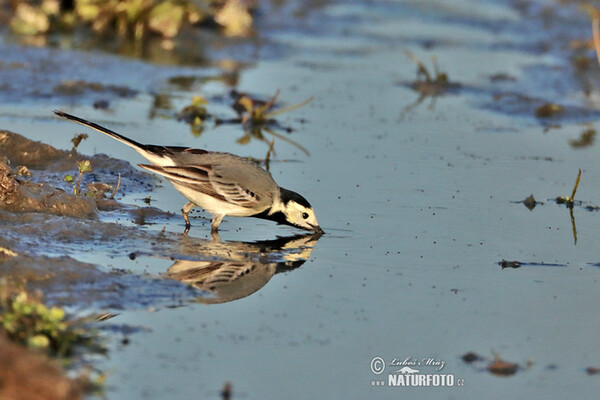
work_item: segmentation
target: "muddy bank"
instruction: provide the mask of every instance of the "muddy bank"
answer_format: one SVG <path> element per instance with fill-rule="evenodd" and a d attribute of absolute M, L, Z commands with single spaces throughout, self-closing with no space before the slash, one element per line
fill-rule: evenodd
<path fill-rule="evenodd" d="M 0 133 L 0 153 L 5 156 L 0 165 L 0 229 L 3 233 L 0 245 L 15 256 L 0 258 L 0 270 L 7 281 L 44 292 L 47 302 L 77 309 L 127 309 L 143 307 L 176 306 L 191 301 L 214 303 L 227 302 L 248 296 L 263 287 L 274 274 L 299 268 L 308 258 L 320 235 L 295 235 L 267 241 L 247 242 L 224 242 L 217 236 L 209 240 L 185 236 L 178 233 L 144 230 L 143 226 L 164 223 L 181 217 L 150 206 L 136 206 L 125 204 L 93 191 L 94 180 L 111 180 L 116 170 L 122 173 L 120 191 L 140 190 L 146 194 L 153 186 L 153 177 L 138 171 L 125 162 L 102 155 L 84 156 L 74 151 L 58 150 L 46 144 L 29 140 L 18 134 L 5 131 Z M 78 160 L 90 160 L 93 168 L 93 177 L 83 176 L 87 189 L 80 188 L 81 195 L 73 194 L 73 184 L 58 180 L 62 174 L 71 170 Z M 173 260 L 174 264 L 152 274 L 136 270 L 137 261 L 141 258 Z M 115 258 L 111 268 L 77 260 L 91 249 L 102 257 Z M 24 176 L 17 171 L 28 171 Z"/>
<path fill-rule="evenodd" d="M 74 400 L 82 398 L 88 383 L 84 378 L 80 380 L 68 378 L 57 362 L 42 355 L 30 351 L 8 340 L 4 334 L 0 331 L 0 398 L 7 400 L 38 400 L 42 393 L 45 400 Z"/>

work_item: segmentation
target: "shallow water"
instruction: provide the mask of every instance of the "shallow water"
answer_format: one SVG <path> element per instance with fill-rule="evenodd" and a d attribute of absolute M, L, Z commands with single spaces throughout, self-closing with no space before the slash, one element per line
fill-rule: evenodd
<path fill-rule="evenodd" d="M 109 373 L 106 394 L 109 399 L 219 397 L 224 382 L 232 382 L 235 398 L 394 398 L 411 395 L 427 398 L 483 398 L 492 393 L 515 398 L 593 396 L 600 385 L 585 369 L 597 365 L 600 354 L 594 335 L 600 327 L 596 309 L 599 297 L 598 212 L 583 207 L 600 205 L 597 145 L 574 147 L 570 143 L 596 124 L 595 90 L 586 98 L 581 87 L 597 83 L 597 72 L 574 73 L 567 45 L 570 39 L 590 37 L 587 17 L 576 9 L 544 2 L 513 9 L 508 3 L 434 2 L 330 3 L 285 28 L 275 24 L 262 51 L 270 55 L 240 69 L 237 89 L 267 98 L 281 88 L 280 101 L 291 105 L 314 95 L 313 102 L 278 119 L 295 130 L 286 135 L 311 151 L 309 157 L 288 143 L 276 139 L 271 172 L 280 185 L 298 191 L 311 201 L 326 235 L 314 243 L 293 244 L 292 250 L 274 250 L 256 242 L 292 236 L 299 232 L 261 220 L 226 218 L 221 226 L 222 246 L 251 260 L 275 264 L 297 259 L 304 262 L 293 268 L 257 267 L 261 271 L 237 300 L 206 305 L 215 296 L 167 278 L 175 258 L 195 262 L 224 261 L 223 253 L 210 247 L 207 215 L 195 211 L 189 239 L 182 238 L 183 222 L 179 216 L 160 218 L 139 228 L 128 215 L 102 213 L 101 222 L 121 226 L 94 236 L 92 241 L 44 243 L 31 233 L 22 236 L 37 243 L 35 254 L 65 255 L 96 266 L 102 273 L 125 270 L 122 287 L 113 290 L 120 301 L 90 293 L 76 300 L 92 310 L 107 309 L 120 313 L 110 323 L 147 328 L 141 332 L 112 331 L 110 356 L 96 365 Z M 29 91 L 2 93 L 1 127 L 67 149 L 71 136 L 84 128 L 52 119 L 51 110 L 57 107 L 100 123 L 142 142 L 193 146 L 263 158 L 269 146 L 260 140 L 240 145 L 241 127 L 233 125 L 208 126 L 198 138 L 190 134 L 187 126 L 170 118 L 149 118 L 156 93 L 168 94 L 173 110 L 180 110 L 197 93 L 213 100 L 209 110 L 222 116 L 233 116 L 226 103 L 228 83 L 203 77 L 221 75 L 219 67 L 180 67 L 145 63 L 100 53 L 30 48 L 11 53 L 11 57 L 55 57 L 74 60 L 72 68 L 60 66 L 61 76 L 129 87 L 137 94 L 124 97 L 111 94 L 55 95 L 53 77 L 41 79 L 43 97 Z M 385 374 L 375 375 L 369 367 L 374 356 L 386 361 L 433 359 L 446 365 L 439 371 L 429 365 L 411 365 L 424 373 L 453 374 L 455 387 L 372 387 L 401 367 L 386 365 Z M 430 67 L 431 53 L 460 89 L 414 104 L 420 96 L 410 88 L 417 68 L 402 52 L 408 49 Z M 150 193 L 153 207 L 176 214 L 185 201 L 167 182 L 148 193 L 123 192 L 122 203 L 143 206 L 142 199 Z M 92 132 L 78 149 L 83 154 L 104 152 L 135 164 L 143 161 L 135 152 Z M 497 377 L 484 370 L 495 354 L 522 367 L 513 377 Z M 569 210 L 550 199 L 570 195 L 579 167 L 584 172 L 575 198 L 585 203 L 573 208 L 576 238 Z M 536 118 L 535 109 L 548 101 L 565 105 L 565 112 L 550 119 Z M 468 366 L 459 358 L 470 350 L 489 359 Z M 97 97 L 107 97 L 112 104 L 107 112 L 90 107 Z M 520 202 L 532 193 L 543 203 L 530 211 Z M 502 269 L 498 262 L 519 260 L 523 267 Z M 191 85 L 173 85 L 173 77 L 190 76 Z M 68 289 L 60 288 L 48 296 L 58 302 Z M 490 79 L 501 73 L 509 79 Z"/>

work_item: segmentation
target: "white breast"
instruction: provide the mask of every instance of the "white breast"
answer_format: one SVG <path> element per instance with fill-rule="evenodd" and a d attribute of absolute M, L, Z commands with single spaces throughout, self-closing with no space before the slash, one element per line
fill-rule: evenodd
<path fill-rule="evenodd" d="M 171 182 L 178 191 L 195 204 L 212 214 L 245 217 L 257 214 L 265 210 L 266 209 L 256 209 L 244 207 L 223 201 L 209 195 L 193 190 L 187 186 L 180 185 L 175 182 Z"/>

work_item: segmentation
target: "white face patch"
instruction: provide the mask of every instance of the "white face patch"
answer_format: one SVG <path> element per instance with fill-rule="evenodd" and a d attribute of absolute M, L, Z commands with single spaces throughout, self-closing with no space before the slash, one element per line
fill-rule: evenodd
<path fill-rule="evenodd" d="M 292 224 L 305 229 L 310 230 L 315 230 L 315 227 L 319 226 L 314 212 L 312 208 L 308 208 L 292 200 L 287 203 L 284 212 L 287 221 Z"/>

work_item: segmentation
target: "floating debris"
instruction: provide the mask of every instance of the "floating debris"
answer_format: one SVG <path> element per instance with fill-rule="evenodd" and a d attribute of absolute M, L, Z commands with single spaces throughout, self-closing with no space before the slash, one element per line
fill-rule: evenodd
<path fill-rule="evenodd" d="M 503 259 L 502 261 L 498 262 L 498 266 L 499 265 L 503 268 L 501 269 L 510 268 L 519 268 L 521 267 L 521 263 L 518 261 L 508 261 Z"/>
<path fill-rule="evenodd" d="M 107 109 L 110 107 L 110 101 L 105 99 L 98 99 L 93 102 L 93 108 L 96 109 L 106 110 Z"/>
<path fill-rule="evenodd" d="M 223 389 L 221 391 L 221 399 L 224 400 L 230 400 L 232 395 L 232 385 L 230 382 L 226 382 L 224 385 Z"/>
<path fill-rule="evenodd" d="M 438 97 L 447 93 L 452 93 L 457 91 L 461 88 L 460 84 L 449 80 L 448 74 L 439 70 L 436 56 L 431 56 L 433 67 L 433 73 L 431 73 L 421 60 L 408 50 L 404 50 L 404 54 L 418 66 L 416 80 L 408 85 L 413 90 L 420 94 L 419 98 L 414 102 L 405 108 L 403 114 L 407 113 L 415 108 L 427 97 L 433 97 L 429 107 L 430 109 L 434 109 L 435 101 Z"/>
<path fill-rule="evenodd" d="M 524 202 L 523 203 L 530 211 L 534 209 L 537 204 L 542 204 L 544 203 L 537 202 L 534 197 L 533 194 L 532 194 L 522 201 Z"/>
<path fill-rule="evenodd" d="M 586 369 L 586 373 L 589 375 L 593 375 L 600 374 L 600 368 L 598 367 L 587 367 Z"/>
<path fill-rule="evenodd" d="M 497 356 L 493 362 L 487 366 L 487 370 L 491 373 L 495 375 L 506 376 L 514 375 L 518 371 L 520 367 L 518 363 L 507 362 L 501 359 Z"/>
<path fill-rule="evenodd" d="M 461 358 L 465 363 L 469 363 L 469 364 L 474 362 L 483 360 L 484 358 L 473 352 L 467 352 L 469 353 L 465 353 Z"/>
<path fill-rule="evenodd" d="M 488 362 L 481 370 L 486 371 L 494 375 L 501 376 L 507 376 L 514 375 L 518 370 L 523 368 L 518 363 L 508 362 L 504 360 L 496 353 L 492 352 L 493 360 L 489 362 L 489 358 L 481 356 L 473 352 L 469 352 L 460 357 L 466 364 L 479 364 L 478 368 L 480 368 L 482 363 Z M 529 360 L 526 364 L 526 368 L 529 368 L 534 363 Z"/>
<path fill-rule="evenodd" d="M 407 57 L 416 64 L 418 68 L 416 81 L 411 84 L 411 88 L 416 91 L 425 96 L 439 96 L 449 91 L 459 89 L 462 85 L 450 81 L 447 73 L 439 71 L 439 68 L 436 57 L 432 56 L 431 58 L 433 66 L 433 73 L 431 73 L 421 60 L 408 50 L 403 51 Z"/>
<path fill-rule="evenodd" d="M 566 267 L 566 264 L 555 263 L 539 262 L 532 262 L 512 261 L 504 260 L 504 259 L 496 264 L 500 265 L 503 269 L 507 268 L 511 268 L 515 269 L 527 266 L 528 267 Z"/>
<path fill-rule="evenodd" d="M 582 148 L 589 147 L 593 145 L 596 134 L 596 129 L 589 128 L 581 133 L 578 139 L 569 140 L 569 144 L 574 148 Z"/>
<path fill-rule="evenodd" d="M 554 117 L 563 113 L 565 108 L 561 105 L 554 103 L 546 103 L 536 108 L 535 113 L 536 117 L 541 118 L 549 118 Z"/>

